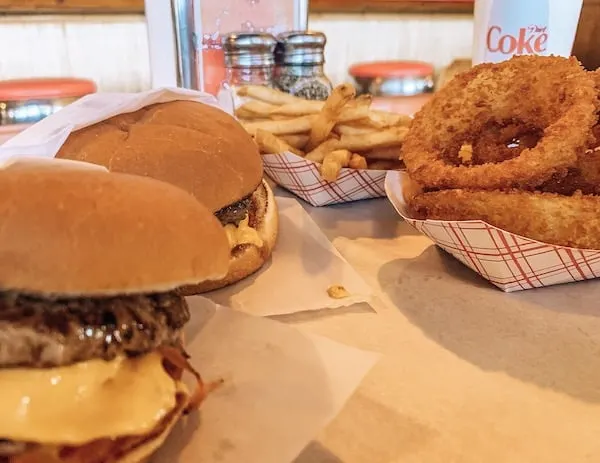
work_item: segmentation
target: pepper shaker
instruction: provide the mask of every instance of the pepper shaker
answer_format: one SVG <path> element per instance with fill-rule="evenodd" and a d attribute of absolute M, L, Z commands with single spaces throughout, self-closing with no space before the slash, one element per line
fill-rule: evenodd
<path fill-rule="evenodd" d="M 266 33 L 243 32 L 228 34 L 223 40 L 223 44 L 225 59 L 227 82 L 230 86 L 250 85 L 256 85 L 273 86 L 274 54 L 276 44 L 276 40 L 273 35 Z"/>
<path fill-rule="evenodd" d="M 277 46 L 275 52 L 275 75 L 274 79 L 275 87 L 290 94 L 311 100 L 326 100 L 332 90 L 332 84 L 324 72 L 324 65 L 325 61 L 324 50 L 326 43 L 326 37 L 322 32 L 302 31 L 291 31 L 277 35 Z"/>

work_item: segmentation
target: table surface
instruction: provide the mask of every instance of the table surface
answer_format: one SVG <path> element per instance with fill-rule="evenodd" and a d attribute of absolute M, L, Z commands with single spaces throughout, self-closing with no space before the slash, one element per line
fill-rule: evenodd
<path fill-rule="evenodd" d="M 347 344 L 382 353 L 382 357 L 334 422 L 301 454 L 296 463 L 403 463 L 600 462 L 600 282 L 592 281 L 506 294 L 500 291 L 434 245 L 400 219 L 386 199 L 322 208 L 304 207 L 338 249 L 373 288 L 376 294 L 373 304 L 276 317 L 282 321 Z"/>

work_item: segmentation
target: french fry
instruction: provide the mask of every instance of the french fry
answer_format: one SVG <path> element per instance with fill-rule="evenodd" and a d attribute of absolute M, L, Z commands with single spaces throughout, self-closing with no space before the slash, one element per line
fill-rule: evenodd
<path fill-rule="evenodd" d="M 271 133 L 261 129 L 257 129 L 255 137 L 255 140 L 262 154 L 276 154 L 289 151 L 299 156 L 304 156 L 303 152 L 295 148 Z"/>
<path fill-rule="evenodd" d="M 334 132 L 341 135 L 352 135 L 363 134 L 373 132 L 377 130 L 376 128 L 366 126 L 345 124 L 337 124 L 334 128 Z"/>
<path fill-rule="evenodd" d="M 408 131 L 408 127 L 394 127 L 389 129 L 365 134 L 351 135 L 342 135 L 339 142 L 340 148 L 348 149 L 353 152 L 361 152 L 373 150 L 379 148 L 385 148 L 395 146 L 400 146 Z"/>
<path fill-rule="evenodd" d="M 369 115 L 370 122 L 377 128 L 384 128 L 400 126 L 401 127 L 408 127 L 412 120 L 410 116 L 388 112 L 382 111 L 372 110 Z"/>
<path fill-rule="evenodd" d="M 238 88 L 237 93 L 238 96 L 244 96 L 275 105 L 282 105 L 288 103 L 296 103 L 304 101 L 304 100 L 284 92 L 263 86 L 253 85 L 247 85 Z"/>
<path fill-rule="evenodd" d="M 342 108 L 333 124 L 338 122 L 343 123 L 354 122 L 358 122 L 368 118 L 369 116 L 369 108 L 366 106 L 360 106 L 348 107 L 349 106 Z"/>
<path fill-rule="evenodd" d="M 258 100 L 250 100 L 243 104 L 236 110 L 236 114 L 240 117 L 238 113 L 241 112 L 244 114 L 253 114 L 259 117 L 264 118 L 268 118 L 271 113 L 277 106 Z"/>
<path fill-rule="evenodd" d="M 268 116 L 273 117 L 277 116 L 294 117 L 298 117 L 308 115 L 315 115 L 319 114 L 324 104 L 322 101 L 310 101 L 306 101 L 302 103 L 287 104 L 280 106 L 276 106 L 271 111 Z M 339 121 L 344 122 L 355 121 L 361 119 L 367 119 L 369 116 L 369 110 L 368 106 L 362 105 L 348 105 L 340 109 L 340 112 L 337 118 Z"/>
<path fill-rule="evenodd" d="M 335 87 L 327 99 L 321 111 L 312 122 L 309 141 L 307 145 L 308 150 L 314 149 L 325 140 L 335 125 L 338 121 L 338 117 L 344 107 L 351 99 L 355 97 L 356 91 L 350 84 L 343 84 Z"/>
<path fill-rule="evenodd" d="M 235 110 L 235 115 L 238 119 L 243 120 L 247 120 L 264 119 L 264 117 L 259 117 L 254 113 L 242 107 L 240 107 Z"/>
<path fill-rule="evenodd" d="M 244 86 L 239 90 L 238 95 L 252 98 L 237 109 L 236 114 L 245 128 L 253 137 L 262 154 L 291 152 L 313 162 L 318 163 L 323 179 L 330 182 L 336 181 L 342 168 L 389 170 L 402 168 L 401 147 L 411 121 L 409 116 L 370 109 L 371 95 L 356 96 L 354 88 L 348 83 L 335 88 L 326 102 L 302 99 L 271 88 L 256 86 Z"/>
<path fill-rule="evenodd" d="M 276 135 L 308 133 L 312 127 L 312 123 L 315 116 L 304 116 L 299 118 L 280 120 L 273 120 L 257 121 L 243 122 L 243 125 L 247 132 L 254 136 L 255 136 L 257 130 L 261 129 Z"/>
<path fill-rule="evenodd" d="M 323 162 L 326 154 L 336 150 L 339 144 L 339 140 L 333 138 L 324 142 L 313 150 L 306 154 L 305 159 L 315 162 L 319 163 Z"/>
<path fill-rule="evenodd" d="M 317 114 L 322 110 L 324 105 L 324 101 L 304 100 L 300 101 L 302 102 L 297 102 L 284 104 L 280 106 L 275 107 L 271 110 L 271 114 L 276 115 L 296 116 L 295 117 L 306 115 Z"/>
<path fill-rule="evenodd" d="M 295 148 L 301 150 L 305 147 L 309 139 L 308 135 L 296 134 L 290 134 L 288 135 L 281 135 L 279 138 Z"/>
<path fill-rule="evenodd" d="M 353 169 L 367 169 L 368 167 L 366 158 L 357 153 L 353 153 L 350 159 L 348 166 L 349 167 Z"/>
<path fill-rule="evenodd" d="M 368 94 L 362 94 L 364 95 L 360 95 L 348 103 L 348 106 L 363 106 L 370 107 L 370 106 L 372 102 L 372 95 Z"/>
<path fill-rule="evenodd" d="M 318 114 L 323 108 L 326 102 L 311 100 L 302 100 L 294 103 L 288 103 L 278 106 L 273 107 L 270 114 L 275 115 L 281 115 L 297 117 L 305 115 Z M 349 101 L 343 109 L 347 114 L 340 119 L 351 120 L 368 117 L 368 111 L 364 111 L 369 108 L 371 103 L 371 95 L 362 95 Z"/>
<path fill-rule="evenodd" d="M 322 179 L 331 183 L 336 181 L 342 168 L 347 167 L 353 154 L 347 150 L 338 150 L 328 153 L 327 153 L 320 168 Z"/>
<path fill-rule="evenodd" d="M 363 152 L 362 155 L 370 161 L 380 160 L 384 160 L 397 161 L 401 158 L 401 152 L 399 144 L 398 146 L 394 146 L 381 148 L 377 148 L 372 150 Z"/>

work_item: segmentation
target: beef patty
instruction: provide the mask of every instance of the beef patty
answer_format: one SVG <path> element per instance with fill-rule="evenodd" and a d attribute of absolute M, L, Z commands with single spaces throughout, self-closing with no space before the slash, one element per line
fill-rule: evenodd
<path fill-rule="evenodd" d="M 181 330 L 190 317 L 189 310 L 184 298 L 174 292 L 125 296 L 66 299 L 62 298 L 48 299 L 12 292 L 0 292 L 0 367 L 30 367 L 39 368 L 61 366 L 96 358 L 110 360 L 121 354 L 133 356 L 148 352 L 161 345 L 176 345 L 180 343 Z"/>
<path fill-rule="evenodd" d="M 245 218 L 248 213 L 248 210 L 251 205 L 252 199 L 252 195 L 250 195 L 237 202 L 223 208 L 216 212 L 215 215 L 220 222 L 224 226 L 230 224 L 234 224 L 236 227 Z"/>

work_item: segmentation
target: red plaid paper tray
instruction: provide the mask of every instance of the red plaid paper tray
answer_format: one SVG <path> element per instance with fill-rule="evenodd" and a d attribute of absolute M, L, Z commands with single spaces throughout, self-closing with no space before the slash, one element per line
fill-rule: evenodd
<path fill-rule="evenodd" d="M 317 164 L 289 152 L 279 154 L 263 155 L 264 170 L 271 179 L 280 186 L 306 201 L 313 206 L 324 206 L 374 198 L 385 197 L 385 178 L 387 171 L 379 170 L 342 169 L 340 175 L 335 183 L 328 183 L 322 179 Z"/>
<path fill-rule="evenodd" d="M 480 220 L 465 221 L 416 220 L 408 217 L 403 190 L 411 181 L 405 172 L 388 172 L 385 182 L 386 194 L 400 216 L 420 232 L 427 236 L 438 246 L 505 292 L 509 292 L 597 278 L 600 274 L 600 250 L 585 250 L 544 243 L 505 231 Z"/>

